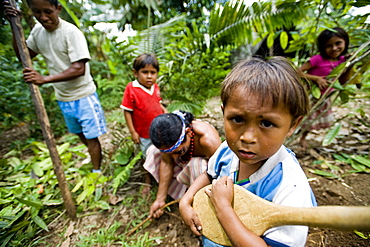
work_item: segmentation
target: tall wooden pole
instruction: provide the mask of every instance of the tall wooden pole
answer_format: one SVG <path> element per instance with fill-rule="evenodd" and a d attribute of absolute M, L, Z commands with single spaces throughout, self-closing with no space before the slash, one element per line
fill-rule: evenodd
<path fill-rule="evenodd" d="M 38 86 L 32 83 L 28 83 L 32 98 L 34 104 L 39 122 L 41 126 L 42 132 L 48 148 L 53 163 L 54 171 L 56 175 L 63 199 L 67 214 L 72 219 L 76 219 L 76 210 L 75 205 L 73 201 L 72 196 L 67 184 L 62 164 L 58 153 L 48 117 Z M 20 59 L 23 67 L 33 68 L 32 63 L 30 55 L 28 49 L 26 45 L 24 34 L 22 29 L 20 16 L 17 16 L 9 18 L 15 41 L 18 48 Z M 15 0 L 10 0 L 9 2 L 15 9 L 16 7 Z"/>

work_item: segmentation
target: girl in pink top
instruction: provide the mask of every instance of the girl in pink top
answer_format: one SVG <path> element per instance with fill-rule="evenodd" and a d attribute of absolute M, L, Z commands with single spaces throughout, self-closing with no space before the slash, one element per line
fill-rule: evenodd
<path fill-rule="evenodd" d="M 349 36 L 341 27 L 336 27 L 331 30 L 325 30 L 321 32 L 317 39 L 317 44 L 320 54 L 312 57 L 300 67 L 301 72 L 306 72 L 306 77 L 316 84 L 320 89 L 323 95 L 331 83 L 326 78 L 336 66 L 346 61 L 346 57 L 344 55 L 347 53 L 349 44 Z M 302 129 L 306 129 L 302 134 L 300 145 L 307 149 L 306 137 L 310 130 L 315 130 L 330 127 L 334 121 L 334 117 L 331 108 L 331 101 L 328 97 L 317 110 L 310 115 L 310 119 L 316 119 L 310 127 L 302 126 Z"/>

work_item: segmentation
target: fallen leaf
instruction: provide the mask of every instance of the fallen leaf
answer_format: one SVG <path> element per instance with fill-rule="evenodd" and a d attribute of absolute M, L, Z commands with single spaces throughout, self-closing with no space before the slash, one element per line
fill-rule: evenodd
<path fill-rule="evenodd" d="M 69 247 L 70 245 L 70 241 L 71 241 L 69 237 L 64 241 L 63 242 L 60 247 Z"/>
<path fill-rule="evenodd" d="M 64 237 L 69 237 L 73 234 L 74 228 L 74 222 L 71 222 L 66 231 L 64 235 Z"/>

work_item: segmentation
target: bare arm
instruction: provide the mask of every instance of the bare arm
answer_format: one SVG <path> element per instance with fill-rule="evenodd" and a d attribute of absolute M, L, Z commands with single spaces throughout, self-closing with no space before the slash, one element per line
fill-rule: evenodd
<path fill-rule="evenodd" d="M 160 105 L 164 113 L 168 113 L 168 111 L 161 103 Z"/>
<path fill-rule="evenodd" d="M 204 153 L 205 153 L 206 158 L 210 158 L 218 148 L 221 144 L 221 141 L 218 133 L 217 130 L 210 126 L 211 127 L 209 131 L 204 134 L 199 140 L 199 141 Z"/>
<path fill-rule="evenodd" d="M 133 124 L 132 117 L 132 112 L 130 111 L 124 110 L 124 116 L 128 127 L 131 134 L 131 135 L 133 142 L 137 144 L 140 143 L 140 137 L 138 133 L 136 131 Z"/>
<path fill-rule="evenodd" d="M 202 227 L 201 223 L 195 211 L 192 206 L 193 200 L 195 195 L 200 189 L 209 184 L 210 184 L 210 180 L 209 179 L 206 170 L 205 172 L 198 176 L 182 198 L 179 204 L 179 207 L 181 216 L 185 223 L 191 229 L 193 233 L 199 236 L 201 235 L 201 231 Z"/>
<path fill-rule="evenodd" d="M 217 180 L 213 180 L 212 184 L 212 188 L 205 190 L 206 194 L 210 197 L 211 201 L 215 208 L 217 217 L 222 226 L 229 238 L 233 246 L 239 247 L 246 247 L 267 246 L 264 240 L 252 232 L 242 223 L 232 207 L 233 192 L 233 182 L 231 178 L 225 176 Z"/>
<path fill-rule="evenodd" d="M 72 63 L 70 67 L 67 69 L 58 74 L 45 76 L 40 75 L 37 71 L 34 70 L 29 68 L 26 68 L 23 70 L 25 81 L 29 83 L 32 83 L 40 85 L 47 83 L 54 83 L 58 82 L 71 80 L 81 76 L 85 74 L 85 64 L 88 60 L 87 59 L 83 59 L 76 62 Z"/>
<path fill-rule="evenodd" d="M 196 136 L 200 136 L 196 144 L 194 156 L 201 156 L 206 158 L 206 159 L 210 158 L 221 144 L 220 136 L 219 135 L 217 131 L 213 126 L 206 122 L 197 120 L 192 122 L 193 130 Z"/>
<path fill-rule="evenodd" d="M 320 76 L 310 75 L 312 74 L 305 73 L 306 78 L 316 83 L 320 89 L 323 89 L 327 88 L 329 83 L 328 82 L 326 79 Z M 312 68 L 312 67 L 310 63 L 311 62 L 307 62 L 303 64 L 299 69 L 303 72 L 307 71 Z"/>
<path fill-rule="evenodd" d="M 153 217 L 158 218 L 163 214 L 163 210 L 159 210 L 164 204 L 165 206 L 165 200 L 166 200 L 169 187 L 171 181 L 173 176 L 173 166 L 171 160 L 171 158 L 166 154 L 162 154 L 162 158 L 159 169 L 159 183 L 157 192 L 156 199 L 153 203 L 150 208 L 150 217 Z"/>

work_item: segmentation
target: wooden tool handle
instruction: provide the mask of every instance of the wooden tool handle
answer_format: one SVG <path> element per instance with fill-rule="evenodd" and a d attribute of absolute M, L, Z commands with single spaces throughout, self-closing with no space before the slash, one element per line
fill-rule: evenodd
<path fill-rule="evenodd" d="M 285 207 L 286 213 L 285 211 L 284 216 L 276 220 L 276 225 L 305 225 L 313 227 L 331 228 L 347 230 L 370 230 L 370 207 L 352 206 L 320 206 L 313 208 L 301 208 Z"/>
<path fill-rule="evenodd" d="M 304 225 L 314 227 L 331 228 L 347 230 L 370 230 L 370 207 L 362 206 L 324 206 L 305 208 L 283 206 L 275 203 L 270 202 L 259 197 L 239 186 L 234 185 L 234 194 L 233 207 L 240 220 L 248 229 L 260 237 L 264 232 L 270 228 L 285 225 Z M 202 234 L 206 237 L 217 243 L 224 245 L 231 245 L 229 239 L 218 220 L 213 205 L 202 188 L 194 197 L 193 207 L 197 213 L 199 218 L 202 223 Z"/>

